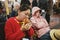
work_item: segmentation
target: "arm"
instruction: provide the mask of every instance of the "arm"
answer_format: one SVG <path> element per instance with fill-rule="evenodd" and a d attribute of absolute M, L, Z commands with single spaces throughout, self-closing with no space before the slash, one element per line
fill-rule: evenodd
<path fill-rule="evenodd" d="M 22 30 L 17 30 L 17 32 L 13 32 L 13 28 L 11 27 L 13 27 L 11 23 L 12 22 L 7 21 L 5 26 L 5 30 L 6 40 L 20 40 L 23 36 L 24 38 L 24 34 Z"/>
<path fill-rule="evenodd" d="M 38 29 L 42 28 L 42 25 L 37 23 L 35 19 L 33 18 L 31 18 L 32 26 L 33 28 L 38 30 Z"/>
<path fill-rule="evenodd" d="M 31 27 L 37 26 L 36 22 L 34 18 L 29 19 L 31 20 L 33 26 Z"/>

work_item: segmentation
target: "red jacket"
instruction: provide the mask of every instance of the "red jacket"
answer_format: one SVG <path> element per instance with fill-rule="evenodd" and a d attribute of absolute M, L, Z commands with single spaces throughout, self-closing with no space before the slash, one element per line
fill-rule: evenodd
<path fill-rule="evenodd" d="M 13 17 L 13 18 L 8 19 L 5 26 L 5 37 L 6 35 L 5 39 L 8 40 L 21 40 L 24 36 L 25 35 L 23 31 L 19 29 L 21 28 L 20 24 L 19 24 L 14 20 L 17 19 Z M 31 37 L 34 33 L 33 29 L 31 27 L 29 31 L 28 30 L 28 35 Z"/>

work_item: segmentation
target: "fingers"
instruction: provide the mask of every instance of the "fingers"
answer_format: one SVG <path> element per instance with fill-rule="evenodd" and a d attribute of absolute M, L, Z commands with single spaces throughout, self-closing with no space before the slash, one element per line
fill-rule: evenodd
<path fill-rule="evenodd" d="M 31 28 L 32 24 L 31 23 L 27 23 L 27 24 L 21 26 L 21 30 L 29 30 Z"/>

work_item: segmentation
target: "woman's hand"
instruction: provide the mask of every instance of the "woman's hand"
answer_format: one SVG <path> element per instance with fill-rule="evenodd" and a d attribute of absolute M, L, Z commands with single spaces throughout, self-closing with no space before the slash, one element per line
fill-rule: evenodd
<path fill-rule="evenodd" d="M 30 29 L 32 25 L 31 23 L 26 23 L 28 24 L 22 25 L 21 30 L 26 31 Z"/>
<path fill-rule="evenodd" d="M 25 26 L 25 29 L 28 30 L 31 28 L 32 24 L 31 23 L 27 23 Z"/>

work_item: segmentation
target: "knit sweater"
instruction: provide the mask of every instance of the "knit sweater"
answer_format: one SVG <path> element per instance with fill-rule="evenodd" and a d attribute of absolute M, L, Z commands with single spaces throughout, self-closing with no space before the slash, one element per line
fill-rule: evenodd
<path fill-rule="evenodd" d="M 21 29 L 20 31 L 21 25 L 17 23 L 15 19 L 17 18 L 13 17 L 11 18 L 9 18 L 6 23 L 5 28 L 5 39 L 8 40 L 21 40 L 25 35 L 25 34 Z M 29 37 L 31 37 L 32 36 L 34 32 L 32 28 L 30 28 L 30 30 L 28 32 Z"/>

